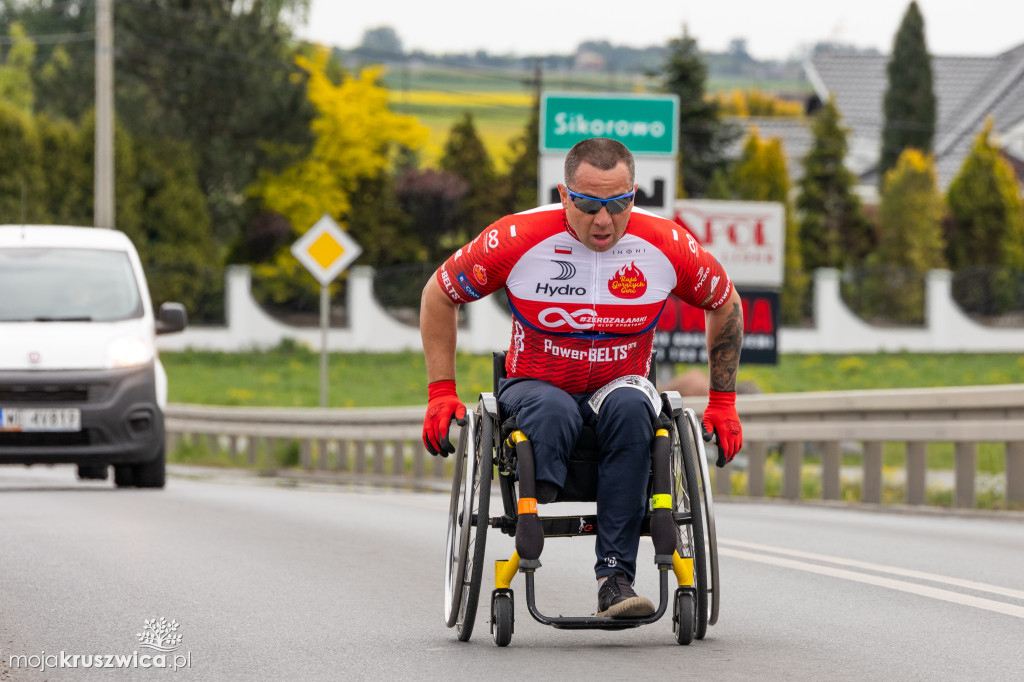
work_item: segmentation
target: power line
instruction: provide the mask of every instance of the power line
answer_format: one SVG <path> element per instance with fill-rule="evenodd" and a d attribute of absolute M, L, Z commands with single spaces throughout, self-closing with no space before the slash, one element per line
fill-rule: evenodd
<path fill-rule="evenodd" d="M 94 41 L 95 37 L 95 31 L 84 31 L 86 32 L 56 34 L 34 35 L 26 35 L 20 38 L 13 38 L 0 36 L 0 44 L 7 45 L 11 45 L 24 42 L 31 42 L 37 45 L 60 44 Z"/>

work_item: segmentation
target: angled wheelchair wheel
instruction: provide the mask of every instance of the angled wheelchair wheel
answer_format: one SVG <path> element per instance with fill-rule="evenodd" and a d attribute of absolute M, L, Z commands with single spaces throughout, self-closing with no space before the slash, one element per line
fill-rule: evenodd
<path fill-rule="evenodd" d="M 489 524 L 489 511 L 490 491 L 493 469 L 493 453 L 495 445 L 493 423 L 481 406 L 476 413 L 476 423 L 473 429 L 474 438 L 471 443 L 471 450 L 467 452 L 467 463 L 472 452 L 472 475 L 467 474 L 467 501 L 465 506 L 468 511 L 469 524 L 462 524 L 467 529 L 466 562 L 463 573 L 463 593 L 456 622 L 459 641 L 468 641 L 471 636 L 476 617 L 485 559 L 486 535 Z"/>
<path fill-rule="evenodd" d="M 714 523 L 711 508 L 710 487 L 707 482 L 706 464 L 700 428 L 692 410 L 686 408 L 676 419 L 677 440 L 673 449 L 671 468 L 674 510 L 688 512 L 692 521 L 687 524 L 677 525 L 677 546 L 680 556 L 693 559 L 696 615 L 694 636 L 700 640 L 705 636 L 708 625 L 713 625 L 717 620 L 719 595 L 718 586 L 717 547 L 714 537 Z"/>
<path fill-rule="evenodd" d="M 445 570 L 444 619 L 447 627 L 454 627 L 462 600 L 461 580 L 464 570 L 466 558 L 462 545 L 461 521 L 464 503 L 464 479 L 466 464 L 466 452 L 469 438 L 464 436 L 460 439 L 453 457 L 452 487 L 447 528 L 445 555 Z M 467 414 L 467 426 L 474 424 L 476 417 L 472 414 Z"/>
<path fill-rule="evenodd" d="M 715 625 L 718 619 L 720 602 L 720 591 L 719 568 L 716 526 L 711 482 L 701 425 L 693 409 L 688 409 L 683 411 L 689 421 L 695 441 L 700 489 L 704 514 L 704 528 L 707 553 L 708 587 L 710 595 L 708 625 Z"/>
<path fill-rule="evenodd" d="M 489 506 L 493 445 L 493 424 L 488 416 L 469 411 L 455 455 L 446 547 L 445 604 L 445 622 L 448 627 L 456 627 L 459 640 L 468 641 L 471 636 L 476 614 L 483 569 Z"/>

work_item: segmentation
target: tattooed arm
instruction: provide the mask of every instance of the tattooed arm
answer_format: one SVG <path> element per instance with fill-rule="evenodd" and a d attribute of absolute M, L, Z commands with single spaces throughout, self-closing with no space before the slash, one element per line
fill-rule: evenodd
<path fill-rule="evenodd" d="M 710 389 L 717 391 L 735 391 L 737 374 L 743 335 L 743 318 L 740 298 L 734 287 L 729 298 L 722 306 L 706 313 L 707 342 L 710 373 Z"/>
<path fill-rule="evenodd" d="M 734 288 L 725 304 L 715 310 L 706 312 L 706 323 L 710 373 L 709 401 L 702 418 L 705 440 L 711 440 L 713 435 L 717 437 L 719 453 L 716 465 L 723 468 L 743 446 L 742 427 L 736 411 L 736 380 L 742 343 L 743 327 L 742 307 L 739 295 Z"/>

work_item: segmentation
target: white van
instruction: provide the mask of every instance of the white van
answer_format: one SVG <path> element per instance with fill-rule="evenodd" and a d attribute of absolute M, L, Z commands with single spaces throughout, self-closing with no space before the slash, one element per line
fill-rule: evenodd
<path fill-rule="evenodd" d="M 0 464 L 76 463 L 80 479 L 106 479 L 110 464 L 113 468 L 116 486 L 163 487 L 165 480 L 164 419 L 168 381 L 155 346 L 155 335 L 182 331 L 188 319 L 181 303 L 164 303 L 156 320 L 141 262 L 132 242 L 121 232 L 102 228 L 22 225 L 0 227 Z"/>

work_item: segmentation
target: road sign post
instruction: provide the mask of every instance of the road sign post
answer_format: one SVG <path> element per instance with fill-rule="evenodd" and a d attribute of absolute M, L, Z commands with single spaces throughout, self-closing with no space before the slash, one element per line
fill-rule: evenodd
<path fill-rule="evenodd" d="M 327 407 L 328 369 L 329 287 L 330 283 L 362 253 L 362 249 L 326 212 L 310 229 L 292 245 L 291 252 L 296 258 L 321 284 L 320 314 L 321 332 L 320 394 L 320 407 Z"/>

